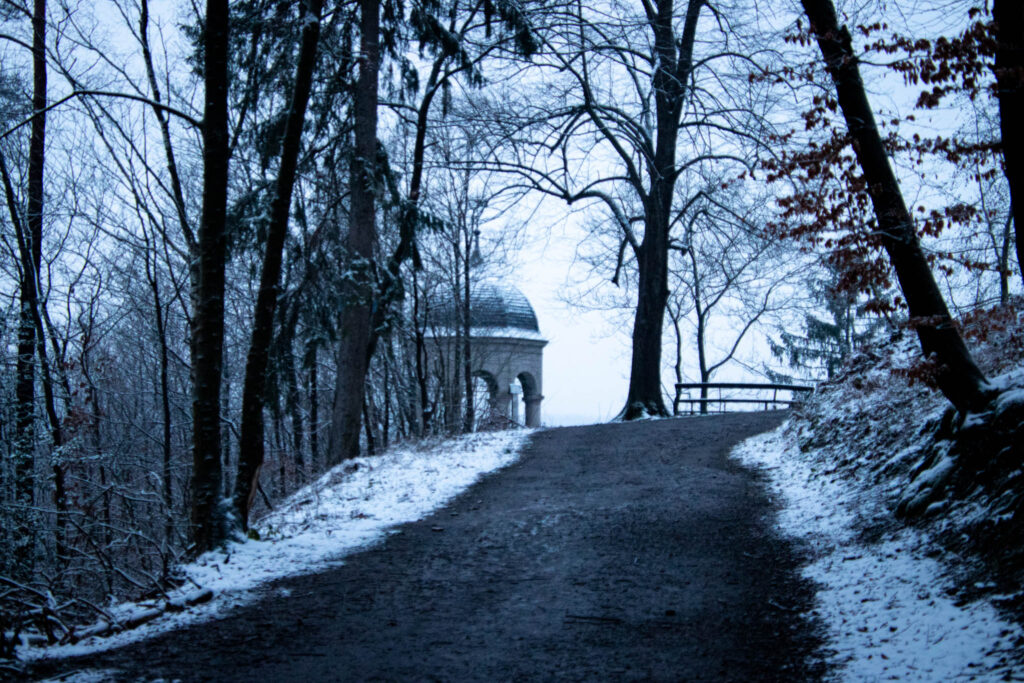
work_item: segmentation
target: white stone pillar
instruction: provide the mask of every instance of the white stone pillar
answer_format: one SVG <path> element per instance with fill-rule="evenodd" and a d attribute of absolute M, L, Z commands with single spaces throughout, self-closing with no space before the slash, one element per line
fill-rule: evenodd
<path fill-rule="evenodd" d="M 526 427 L 541 427 L 541 402 L 544 397 L 538 394 L 524 399 L 526 407 L 525 411 L 526 417 Z"/>
<path fill-rule="evenodd" d="M 521 424 L 519 416 L 519 408 L 520 396 L 522 392 L 522 387 L 515 383 L 510 383 L 509 388 L 510 415 L 509 416 L 511 420 L 514 424 Z"/>

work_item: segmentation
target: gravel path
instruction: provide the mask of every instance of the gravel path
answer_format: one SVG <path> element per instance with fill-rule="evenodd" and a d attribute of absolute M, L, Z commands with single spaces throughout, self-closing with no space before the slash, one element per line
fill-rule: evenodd
<path fill-rule="evenodd" d="M 552 429 L 539 432 L 515 465 L 479 483 L 434 516 L 405 526 L 381 545 L 348 558 L 344 566 L 272 584 L 261 599 L 225 618 L 87 659 L 37 665 L 37 676 L 84 669 L 115 670 L 120 680 L 312 681 L 333 680 L 646 680 L 783 681 L 816 680 L 823 674 L 818 633 L 798 615 L 809 608 L 814 592 L 798 575 L 799 550 L 772 531 L 771 503 L 758 476 L 726 457 L 737 441 L 779 424 L 781 412 Z"/>

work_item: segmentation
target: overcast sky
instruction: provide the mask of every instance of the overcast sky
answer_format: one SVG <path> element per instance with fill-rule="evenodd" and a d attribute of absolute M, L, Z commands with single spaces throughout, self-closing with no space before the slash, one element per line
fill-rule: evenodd
<path fill-rule="evenodd" d="M 517 265 L 509 283 L 516 286 L 528 297 L 536 312 L 541 332 L 549 342 L 544 351 L 544 364 L 542 418 L 545 425 L 587 424 L 611 420 L 623 406 L 628 385 L 631 327 L 611 324 L 608 313 L 601 311 L 585 311 L 566 303 L 565 296 L 575 278 L 586 276 L 585 266 L 573 263 L 575 251 L 585 235 L 575 215 L 561 202 L 545 201 L 542 210 L 533 214 L 527 225 L 522 248 L 509 259 Z M 488 230 L 500 229 L 496 224 L 484 229 L 483 240 L 488 239 Z M 538 199 L 527 196 L 523 204 L 534 204 Z M 613 287 L 606 281 L 599 286 Z"/>

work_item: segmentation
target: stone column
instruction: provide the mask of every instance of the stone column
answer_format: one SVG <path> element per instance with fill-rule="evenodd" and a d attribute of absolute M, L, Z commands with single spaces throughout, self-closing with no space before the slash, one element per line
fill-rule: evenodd
<path fill-rule="evenodd" d="M 509 388 L 509 399 L 511 411 L 510 414 L 510 418 L 513 423 L 517 425 L 521 424 L 519 414 L 519 409 L 520 397 L 522 393 L 522 389 L 518 384 L 510 383 Z"/>
<path fill-rule="evenodd" d="M 526 427 L 541 427 L 541 402 L 544 397 L 538 394 L 524 399 L 526 406 Z"/>

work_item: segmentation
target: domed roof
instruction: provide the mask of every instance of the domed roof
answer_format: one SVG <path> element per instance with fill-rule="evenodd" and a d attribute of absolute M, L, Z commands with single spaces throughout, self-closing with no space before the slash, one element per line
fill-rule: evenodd
<path fill-rule="evenodd" d="M 516 287 L 491 281 L 483 281 L 472 284 L 470 295 L 470 321 L 473 332 L 481 336 L 522 336 L 539 337 L 539 327 L 535 311 L 526 296 Z M 431 323 L 444 328 L 456 327 L 461 316 L 456 312 L 456 303 L 450 297 L 440 301 L 435 301 L 430 316 Z"/>

